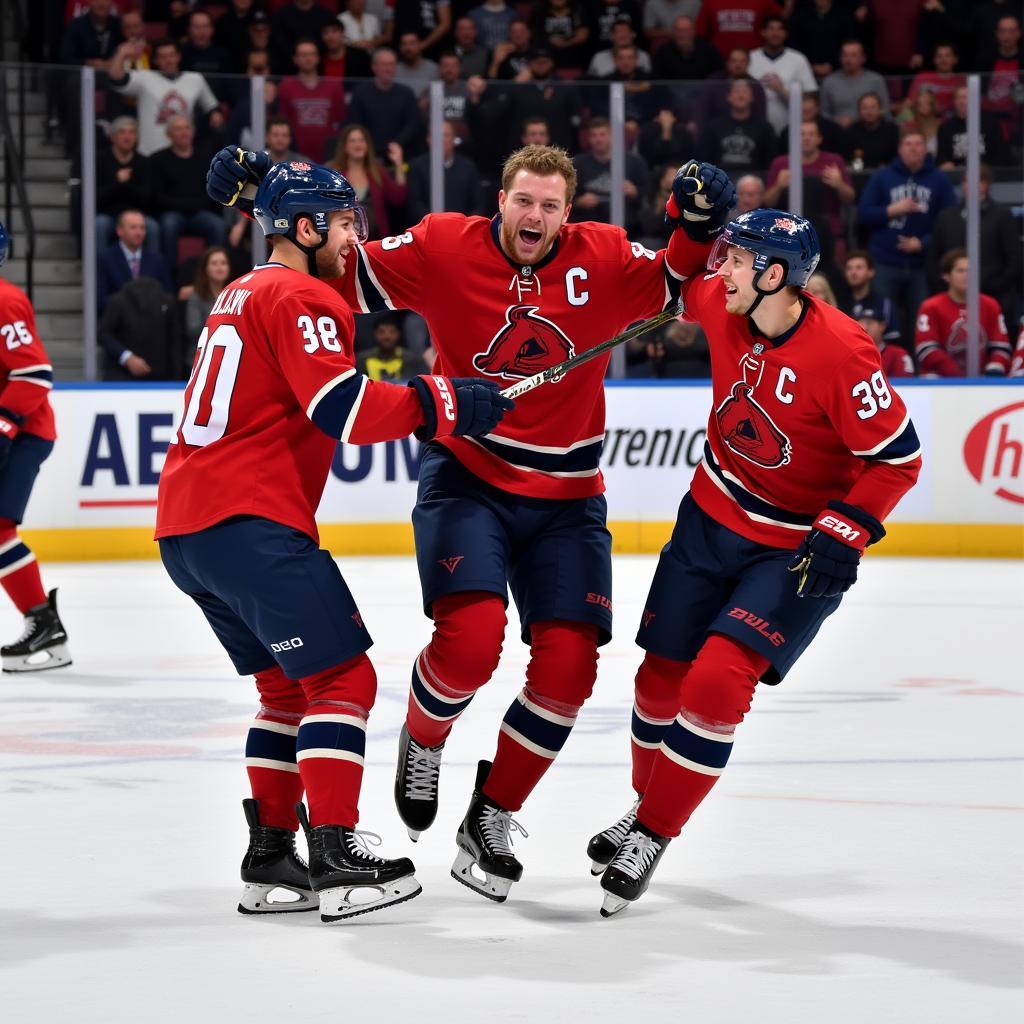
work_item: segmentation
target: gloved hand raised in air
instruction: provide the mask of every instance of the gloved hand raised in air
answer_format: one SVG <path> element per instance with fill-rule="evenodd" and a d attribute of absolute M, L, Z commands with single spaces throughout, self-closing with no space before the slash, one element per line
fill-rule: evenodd
<path fill-rule="evenodd" d="M 833 501 L 818 516 L 811 531 L 798 548 L 788 566 L 789 571 L 798 572 L 797 594 L 802 597 L 834 597 L 844 593 L 856 582 L 859 562 L 866 545 L 879 541 L 885 534 L 885 529 L 879 521 L 862 509 L 844 502 Z"/>
<path fill-rule="evenodd" d="M 677 172 L 673 181 L 671 193 L 666 203 L 666 222 L 674 226 L 682 227 L 691 239 L 698 242 L 708 242 L 727 220 L 730 212 L 736 204 L 736 189 L 726 173 L 715 165 L 691 160 L 683 164 Z"/>
<path fill-rule="evenodd" d="M 450 378 L 434 375 L 422 375 L 414 378 L 409 384 L 416 389 L 424 410 L 426 424 L 415 431 L 415 436 L 422 441 L 451 435 L 478 436 L 490 433 L 508 411 L 514 410 L 515 402 L 501 395 L 496 381 L 477 378 Z"/>
<path fill-rule="evenodd" d="M 237 147 L 225 147 L 214 156 L 208 169 L 206 181 L 207 194 L 214 200 L 224 206 L 236 206 L 248 215 L 252 213 L 253 198 L 260 183 L 272 166 L 269 156 L 262 152 L 245 151 Z"/>

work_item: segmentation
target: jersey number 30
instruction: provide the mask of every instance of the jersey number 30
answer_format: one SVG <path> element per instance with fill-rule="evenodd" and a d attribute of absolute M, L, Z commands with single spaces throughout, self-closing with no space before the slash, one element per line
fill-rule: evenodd
<path fill-rule="evenodd" d="M 197 353 L 192 375 L 185 392 L 185 410 L 179 431 L 184 444 L 195 447 L 203 447 L 221 438 L 227 429 L 230 401 L 239 367 L 243 344 L 242 339 L 233 325 L 222 324 L 210 335 L 205 327 L 198 340 Z"/>

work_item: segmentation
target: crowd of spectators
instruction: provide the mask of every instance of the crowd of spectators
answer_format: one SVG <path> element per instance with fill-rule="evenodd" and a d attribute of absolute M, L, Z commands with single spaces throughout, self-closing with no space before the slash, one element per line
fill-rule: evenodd
<path fill-rule="evenodd" d="M 609 83 L 624 83 L 626 124 L 625 227 L 646 246 L 661 246 L 667 236 L 661 213 L 674 168 L 691 155 L 719 164 L 737 180 L 741 210 L 764 204 L 785 207 L 794 173 L 789 154 L 790 91 L 798 84 L 803 97 L 799 130 L 803 205 L 824 243 L 819 293 L 861 320 L 896 368 L 921 368 L 913 357 L 918 311 L 931 294 L 950 294 L 946 257 L 964 245 L 964 203 L 958 192 L 967 155 L 967 74 L 982 75 L 982 282 L 1015 332 L 1021 312 L 1020 216 L 991 198 L 992 183 L 1021 178 L 1021 116 L 1024 104 L 1020 0 L 540 0 L 229 0 L 60 0 L 66 21 L 57 61 L 97 68 L 97 247 L 101 254 L 101 335 L 112 375 L 154 376 L 158 360 L 140 357 L 124 335 L 131 317 L 113 299 L 143 279 L 160 284 L 176 317 L 181 361 L 167 372 L 182 377 L 199 332 L 194 327 L 226 279 L 251 259 L 246 221 L 209 203 L 203 185 L 211 151 L 226 141 L 264 147 L 274 159 L 308 158 L 345 172 L 365 205 L 373 238 L 399 233 L 430 210 L 430 143 L 443 147 L 445 207 L 468 214 L 494 214 L 499 166 L 513 147 L 530 142 L 558 144 L 571 152 L 580 177 L 572 220 L 609 220 L 611 207 Z M 683 324 L 629 351 L 630 373 L 657 376 L 706 373 L 706 344 Z M 412 318 L 360 325 L 359 343 L 377 353 L 368 363 L 388 374 L 430 358 L 429 339 Z M 266 137 L 251 138 L 251 77 L 265 76 Z M 56 102 L 72 150 L 78 142 L 77 92 L 68 87 Z M 427 137 L 432 82 L 442 84 L 444 128 L 439 140 Z"/>

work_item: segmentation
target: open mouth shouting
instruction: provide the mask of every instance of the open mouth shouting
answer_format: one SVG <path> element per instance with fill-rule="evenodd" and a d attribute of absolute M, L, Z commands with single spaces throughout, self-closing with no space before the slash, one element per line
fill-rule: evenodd
<path fill-rule="evenodd" d="M 539 247 L 543 239 L 543 233 L 538 230 L 524 227 L 519 229 L 517 236 L 518 241 L 524 252 L 533 252 Z"/>

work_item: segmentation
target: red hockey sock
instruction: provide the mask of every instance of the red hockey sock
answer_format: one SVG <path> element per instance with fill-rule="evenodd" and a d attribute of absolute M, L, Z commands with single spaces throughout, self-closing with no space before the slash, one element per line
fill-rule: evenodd
<path fill-rule="evenodd" d="M 484 786 L 486 796 L 508 811 L 518 811 L 548 769 L 568 738 L 582 704 L 589 697 L 596 679 L 599 636 L 597 626 L 572 622 L 548 621 L 531 626 L 531 652 L 526 685 L 509 708 L 502 723 L 492 767 Z"/>
<path fill-rule="evenodd" d="M 363 653 L 347 662 L 302 679 L 301 684 L 308 703 L 296 736 L 296 753 L 300 776 L 306 792 L 310 825 L 315 826 L 327 824 L 354 827 L 358 821 L 358 802 L 364 764 L 366 720 L 375 700 L 376 676 L 369 658 Z"/>
<path fill-rule="evenodd" d="M 0 519 L 0 583 L 14 604 L 23 615 L 36 606 L 46 602 L 47 597 L 42 585 L 38 565 L 34 555 L 17 533 L 17 525 L 11 519 Z"/>
<path fill-rule="evenodd" d="M 457 719 L 470 703 L 475 692 L 489 680 L 497 666 L 501 651 L 506 623 L 504 602 L 499 595 L 475 591 L 444 596 L 433 602 L 434 630 L 430 644 L 419 655 L 413 669 L 406 723 L 411 736 L 416 742 L 426 746 L 438 746 L 445 741 Z"/>
<path fill-rule="evenodd" d="M 296 760 L 296 736 L 306 705 L 306 698 L 299 683 L 284 676 L 282 671 L 277 665 L 256 674 L 255 678 L 261 699 L 261 707 L 248 733 L 245 752 L 246 766 L 253 798 L 258 801 L 260 821 L 263 825 L 297 831 L 298 823 L 294 808 L 302 796 L 303 788 Z"/>
<path fill-rule="evenodd" d="M 749 709 L 757 682 L 770 665 L 768 660 L 731 638 L 714 634 L 708 638 L 687 674 L 683 684 L 681 710 L 667 730 L 658 750 L 638 812 L 638 820 L 658 835 L 676 837 L 693 812 L 710 791 L 725 767 L 732 749 L 735 728 Z"/>
<path fill-rule="evenodd" d="M 672 723 L 680 708 L 682 686 L 692 663 L 673 660 L 647 653 L 635 677 L 635 694 L 631 730 L 632 784 L 635 792 L 640 796 L 645 792 L 653 763 L 665 732 Z"/>

